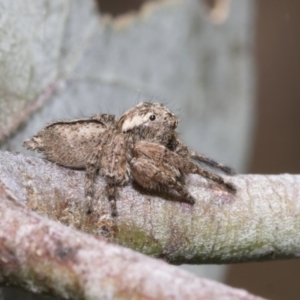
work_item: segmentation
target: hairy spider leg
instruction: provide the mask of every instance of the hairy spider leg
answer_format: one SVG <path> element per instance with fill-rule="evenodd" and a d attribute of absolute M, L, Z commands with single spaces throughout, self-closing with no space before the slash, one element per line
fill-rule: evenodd
<path fill-rule="evenodd" d="M 205 156 L 201 154 L 199 154 L 193 151 L 189 151 L 190 157 L 194 160 L 201 163 L 205 164 L 216 169 L 218 169 L 229 175 L 234 175 L 235 173 L 233 169 L 225 165 L 219 163 L 210 158 Z"/>
<path fill-rule="evenodd" d="M 118 215 L 117 211 L 116 202 L 116 196 L 115 198 L 116 192 L 116 188 L 115 184 L 107 184 L 105 189 L 106 191 L 107 196 L 110 204 L 111 214 L 112 217 L 116 217 Z"/>
<path fill-rule="evenodd" d="M 194 165 L 194 168 L 189 173 L 193 174 L 197 174 L 208 179 L 217 183 L 220 185 L 224 186 L 226 189 L 232 193 L 236 193 L 236 189 L 234 185 L 230 183 L 225 181 L 222 177 L 214 173 L 208 171 L 198 166 Z"/>
<path fill-rule="evenodd" d="M 86 166 L 85 185 L 85 189 L 86 209 L 86 213 L 89 214 L 93 212 L 93 208 L 94 190 L 94 184 L 98 169 L 100 158 L 99 153 L 101 153 L 102 147 L 98 147 L 95 152 L 94 150 L 93 152 L 88 159 Z"/>
<path fill-rule="evenodd" d="M 134 179 L 139 185 L 147 190 L 165 191 L 168 192 L 172 189 L 176 190 L 180 196 L 182 196 L 188 203 L 193 204 L 196 202 L 181 182 L 182 178 L 179 170 L 174 167 L 168 165 L 152 159 L 148 159 L 139 157 L 135 157 L 130 161 L 130 165 L 131 173 Z"/>
<path fill-rule="evenodd" d="M 191 161 L 186 159 L 181 156 L 180 156 L 173 152 L 167 154 L 166 160 L 169 160 L 172 164 L 177 165 L 184 174 L 197 174 L 205 178 L 215 182 L 223 186 L 229 191 L 232 193 L 236 193 L 236 189 L 234 185 L 225 181 L 222 177 L 203 168 L 197 165 Z"/>
<path fill-rule="evenodd" d="M 99 168 L 99 162 L 101 158 L 102 147 L 98 147 L 96 151 L 95 150 L 88 160 L 86 167 L 85 193 L 85 194 L 87 205 L 86 213 L 89 214 L 93 212 L 93 203 L 95 191 L 94 190 L 94 184 L 96 175 Z M 110 203 L 111 210 L 111 214 L 113 217 L 117 216 L 116 200 L 115 196 L 116 192 L 116 188 L 114 184 L 110 183 L 107 183 L 105 189 L 108 199 Z"/>
<path fill-rule="evenodd" d="M 197 174 L 221 185 L 234 194 L 236 191 L 234 185 L 225 181 L 222 177 L 218 175 L 208 171 L 200 167 L 187 158 L 169 150 L 165 147 L 161 145 L 147 142 L 146 141 L 142 141 L 135 144 L 134 151 L 133 151 L 137 157 L 144 157 L 147 159 L 151 159 L 158 162 L 158 166 L 168 165 L 178 169 L 184 174 Z"/>

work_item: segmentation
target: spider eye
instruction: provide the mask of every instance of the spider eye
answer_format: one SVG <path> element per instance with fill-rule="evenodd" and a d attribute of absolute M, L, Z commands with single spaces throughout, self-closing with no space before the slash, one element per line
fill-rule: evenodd
<path fill-rule="evenodd" d="M 156 119 L 156 115 L 150 115 L 149 119 L 152 121 L 154 121 Z"/>

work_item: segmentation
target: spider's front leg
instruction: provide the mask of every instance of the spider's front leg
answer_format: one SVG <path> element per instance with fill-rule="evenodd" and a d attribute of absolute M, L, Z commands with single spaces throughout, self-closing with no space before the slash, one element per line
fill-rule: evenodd
<path fill-rule="evenodd" d="M 117 216 L 116 198 L 117 188 L 128 183 L 129 180 L 127 172 L 126 147 L 126 140 L 125 135 L 119 134 L 114 130 L 108 130 L 103 134 L 102 139 L 94 149 L 88 160 L 86 167 L 86 176 L 85 193 L 87 204 L 87 213 L 91 213 L 93 211 L 94 191 L 94 184 L 98 169 L 99 171 L 99 175 L 106 181 L 105 192 L 110 204 L 111 214 L 112 218 Z"/>
<path fill-rule="evenodd" d="M 93 212 L 93 206 L 95 194 L 94 185 L 97 173 L 100 163 L 102 155 L 103 150 L 100 144 L 93 152 L 89 158 L 86 167 L 85 191 L 86 205 L 86 213 L 89 214 Z M 113 178 L 106 178 L 106 183 L 105 192 L 110 204 L 112 218 L 113 217 L 117 216 L 116 199 L 116 186 Z"/>
<path fill-rule="evenodd" d="M 223 172 L 228 175 L 234 175 L 235 173 L 235 171 L 231 168 L 225 165 L 219 163 L 208 157 L 201 154 L 199 154 L 194 151 L 189 150 L 189 154 L 192 159 L 196 161 L 209 166 L 213 168 L 221 170 Z"/>
<path fill-rule="evenodd" d="M 106 194 L 108 198 L 110 205 L 111 212 L 111 216 L 114 217 L 118 216 L 116 202 L 116 185 L 114 184 L 109 184 L 109 182 L 106 186 Z"/>
<path fill-rule="evenodd" d="M 143 141 L 134 144 L 132 151 L 136 159 L 131 161 L 131 167 L 134 179 L 147 188 L 151 183 L 147 183 L 152 179 L 157 186 L 160 186 L 159 182 L 165 179 L 164 184 L 172 179 L 179 183 L 184 189 L 186 191 L 185 187 L 180 182 L 180 178 L 188 174 L 197 174 L 217 183 L 225 188 L 232 193 L 236 193 L 236 189 L 234 185 L 226 181 L 220 176 L 204 169 L 193 163 L 188 157 L 184 157 L 172 151 L 161 145 Z M 180 193 L 175 187 L 165 184 L 168 186 L 175 189 Z M 150 172 L 150 167 L 154 170 Z M 153 173 L 153 174 L 150 178 L 149 176 Z M 168 180 L 168 176 L 171 176 Z M 151 174 L 147 175 L 147 173 Z"/>
<path fill-rule="evenodd" d="M 175 136 L 176 140 L 176 145 L 174 146 L 174 150 L 170 150 L 185 158 L 190 159 L 208 166 L 221 171 L 228 175 L 234 175 L 235 171 L 231 168 L 223 164 L 219 163 L 212 159 L 208 157 L 191 150 Z"/>
<path fill-rule="evenodd" d="M 131 174 L 135 182 L 136 182 L 142 187 L 147 190 L 153 190 L 166 192 L 170 192 L 171 189 L 176 190 L 181 197 L 187 202 L 191 204 L 195 203 L 193 196 L 188 191 L 184 185 L 184 177 L 180 170 L 174 165 L 165 160 L 166 157 L 170 151 L 165 147 L 158 144 L 145 142 L 137 142 L 131 148 L 132 158 L 130 161 L 130 168 Z M 150 149 L 147 147 L 151 145 Z"/>
<path fill-rule="evenodd" d="M 88 159 L 86 166 L 85 185 L 85 197 L 86 205 L 85 209 L 87 214 L 89 214 L 93 212 L 93 208 L 94 196 L 95 192 L 94 189 L 94 185 L 97 173 L 99 167 L 99 163 L 101 156 L 102 147 L 97 147 L 93 152 Z"/>
<path fill-rule="evenodd" d="M 215 182 L 222 186 L 224 186 L 229 192 L 234 193 L 237 191 L 234 185 L 226 181 L 220 176 L 203 168 L 192 162 L 191 158 L 192 159 L 210 166 L 211 167 L 218 169 L 229 175 L 234 174 L 234 171 L 230 168 L 224 165 L 218 163 L 211 159 L 192 151 L 187 148 L 188 153 L 187 157 L 183 157 L 179 155 L 175 155 L 178 153 L 171 152 L 169 160 L 174 164 L 177 165 L 184 174 L 197 174 L 205 178 Z"/>

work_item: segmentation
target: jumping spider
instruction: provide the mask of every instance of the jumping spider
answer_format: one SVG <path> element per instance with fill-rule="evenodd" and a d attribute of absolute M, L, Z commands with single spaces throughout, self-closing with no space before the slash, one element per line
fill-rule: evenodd
<path fill-rule="evenodd" d="M 42 153 L 49 160 L 62 166 L 67 167 L 86 170 L 85 188 L 86 206 L 87 213 L 91 213 L 93 209 L 94 187 L 95 178 L 98 172 L 106 181 L 106 194 L 110 203 L 112 216 L 117 216 L 116 201 L 116 188 L 125 185 L 132 181 L 136 183 L 146 190 L 155 190 L 169 192 L 173 189 L 190 204 L 194 204 L 194 199 L 185 186 L 185 178 L 188 173 L 198 174 L 226 188 L 229 192 L 234 193 L 236 190 L 233 184 L 227 182 L 220 176 L 204 169 L 194 162 L 199 162 L 220 170 L 227 174 L 234 174 L 231 169 L 189 149 L 180 140 L 175 130 L 178 124 L 177 118 L 166 107 L 159 103 L 149 103 L 145 102 L 138 105 L 125 112 L 117 122 L 114 115 L 99 114 L 90 118 L 67 121 L 56 122 L 47 126 L 30 139 L 24 142 L 23 147 Z"/>

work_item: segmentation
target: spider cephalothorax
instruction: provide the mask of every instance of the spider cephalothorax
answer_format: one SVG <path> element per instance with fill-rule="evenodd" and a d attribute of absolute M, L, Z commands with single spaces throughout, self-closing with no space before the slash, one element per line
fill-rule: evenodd
<path fill-rule="evenodd" d="M 118 131 L 130 136 L 130 141 L 135 142 L 143 140 L 146 140 L 153 143 L 158 143 L 166 146 L 172 138 L 174 134 L 174 131 L 178 124 L 178 121 L 175 115 L 174 115 L 160 103 L 144 103 L 139 104 L 135 107 L 131 109 L 124 113 L 118 121 L 117 124 Z"/>
<path fill-rule="evenodd" d="M 111 216 L 117 216 L 116 201 L 116 188 L 127 184 L 131 181 L 135 182 L 145 189 L 164 191 L 176 190 L 187 202 L 194 205 L 194 200 L 185 186 L 185 178 L 189 173 L 198 174 L 223 186 L 230 192 L 235 192 L 235 188 L 232 184 L 227 182 L 220 176 L 202 168 L 194 162 L 199 162 L 221 170 L 228 174 L 233 174 L 231 169 L 193 151 L 181 142 L 175 130 L 178 124 L 176 116 L 160 103 L 148 103 L 144 102 L 137 105 L 123 114 L 116 123 L 114 115 L 99 114 L 90 118 L 57 122 L 47 126 L 30 139 L 24 142 L 24 147 L 41 153 L 49 160 L 63 166 L 86 170 L 85 192 L 86 202 L 86 211 L 89 213 L 93 211 L 94 184 L 97 173 L 105 179 L 107 196 L 111 204 Z"/>

